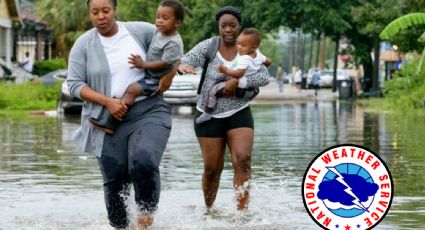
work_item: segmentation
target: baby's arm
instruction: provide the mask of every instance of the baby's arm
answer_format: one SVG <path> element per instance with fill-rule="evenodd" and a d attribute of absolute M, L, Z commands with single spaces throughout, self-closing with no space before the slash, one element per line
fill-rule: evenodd
<path fill-rule="evenodd" d="M 149 70 L 156 70 L 165 69 L 171 66 L 167 63 L 161 60 L 159 60 L 147 62 L 142 59 L 140 55 L 138 55 L 130 54 L 130 55 L 128 63 L 132 65 L 131 69 L 132 68 L 144 69 Z"/>
<path fill-rule="evenodd" d="M 217 67 L 217 71 L 220 73 L 224 74 L 226 76 L 234 78 L 240 78 L 244 76 L 246 71 L 245 69 L 237 69 L 233 70 L 226 67 L 222 65 L 218 65 Z"/>

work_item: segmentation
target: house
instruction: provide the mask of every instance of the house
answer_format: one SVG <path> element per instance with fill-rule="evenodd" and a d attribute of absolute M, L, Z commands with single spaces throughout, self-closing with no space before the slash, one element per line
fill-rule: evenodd
<path fill-rule="evenodd" d="M 51 49 L 53 37 L 52 30 L 48 27 L 46 23 L 40 20 L 29 12 L 22 10 L 20 14 L 22 22 L 22 27 L 18 27 L 14 28 L 15 46 L 13 52 L 13 56 L 18 60 L 23 60 L 26 52 L 29 52 L 32 62 L 43 60 L 51 59 Z"/>
<path fill-rule="evenodd" d="M 14 23 L 20 23 L 18 0 L 0 0 L 0 58 L 10 64 L 12 59 L 12 55 L 14 43 L 13 39 L 12 28 Z"/>

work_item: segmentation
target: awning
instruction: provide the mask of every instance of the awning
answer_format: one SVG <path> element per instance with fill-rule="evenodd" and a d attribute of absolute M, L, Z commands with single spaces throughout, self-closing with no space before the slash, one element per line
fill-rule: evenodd
<path fill-rule="evenodd" d="M 401 54 L 393 50 L 385 50 L 387 51 L 383 51 L 380 55 L 380 60 L 385 61 L 389 61 L 396 62 L 400 60 L 401 58 Z"/>
<path fill-rule="evenodd" d="M 15 21 L 19 21 L 20 20 L 19 13 L 19 4 L 17 0 L 6 0 L 6 4 L 10 15 L 10 18 Z"/>

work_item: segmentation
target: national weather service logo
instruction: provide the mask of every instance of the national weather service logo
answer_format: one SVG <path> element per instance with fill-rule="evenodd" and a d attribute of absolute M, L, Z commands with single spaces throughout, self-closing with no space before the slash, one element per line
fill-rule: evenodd
<path fill-rule="evenodd" d="M 302 192 L 304 204 L 309 214 L 318 225 L 326 229 L 347 230 L 358 230 L 369 229 L 377 225 L 384 217 L 387 213 L 391 205 L 394 189 L 391 175 L 387 167 L 378 155 L 366 148 L 361 146 L 349 144 L 334 146 L 320 153 L 311 163 L 307 169 L 303 179 Z"/>

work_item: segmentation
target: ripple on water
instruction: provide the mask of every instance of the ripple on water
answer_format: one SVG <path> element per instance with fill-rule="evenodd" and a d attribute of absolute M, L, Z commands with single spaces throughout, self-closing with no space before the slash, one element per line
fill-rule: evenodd
<path fill-rule="evenodd" d="M 370 114 L 351 104 L 309 102 L 277 105 L 260 105 L 252 106 L 255 123 L 255 140 L 252 158 L 252 193 L 249 210 L 245 212 L 237 211 L 232 187 L 233 171 L 227 152 L 214 212 L 206 214 L 201 187 L 201 179 L 203 168 L 201 153 L 194 133 L 192 115 L 173 116 L 173 129 L 161 165 L 161 198 L 153 229 L 279 229 L 319 229 L 306 212 L 302 203 L 300 187 L 304 171 L 312 158 L 321 150 L 335 144 L 344 143 L 364 144 L 378 151 L 391 168 L 396 184 L 396 195 L 393 206 L 384 221 L 379 225 L 379 229 L 422 229 L 425 224 L 425 210 L 423 166 L 425 162 L 423 151 L 423 142 L 414 140 L 424 140 L 425 132 L 418 124 L 424 124 L 423 117 L 412 119 L 405 116 L 395 118 L 379 113 Z M 0 211 L 0 229 L 60 230 L 65 229 L 110 229 L 107 222 L 102 189 L 102 181 L 95 156 L 80 154 L 71 141 L 72 131 L 79 127 L 78 119 L 46 119 L 31 121 L 0 121 Z M 129 207 L 134 219 L 134 201 Z"/>

